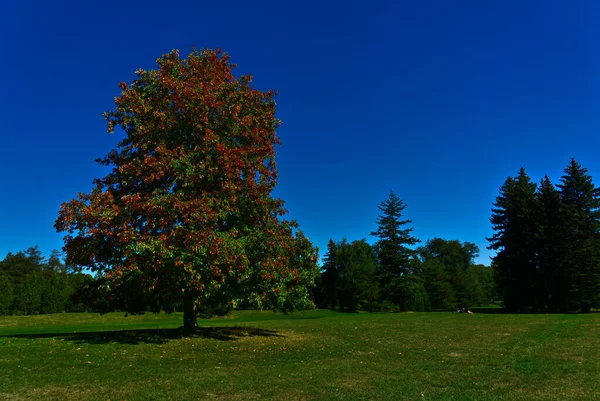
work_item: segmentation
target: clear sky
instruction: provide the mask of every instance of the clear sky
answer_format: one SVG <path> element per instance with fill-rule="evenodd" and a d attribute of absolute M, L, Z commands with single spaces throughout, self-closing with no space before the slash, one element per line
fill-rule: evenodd
<path fill-rule="evenodd" d="M 112 109 L 119 81 L 132 81 L 136 68 L 154 68 L 156 58 L 176 47 L 184 55 L 195 48 L 223 48 L 239 66 L 237 74 L 252 73 L 257 89 L 278 89 L 278 115 L 283 121 L 277 158 L 281 177 L 276 191 L 308 237 L 323 250 L 329 238 L 368 239 L 378 213 L 377 207 L 392 189 L 406 202 L 405 216 L 413 220 L 414 234 L 422 240 L 435 237 L 475 242 L 482 250 L 477 262 L 490 263 L 485 237 L 492 234 L 489 220 L 491 205 L 503 181 L 524 166 L 536 182 L 547 173 L 554 182 L 573 156 L 596 177 L 600 177 L 599 139 L 600 117 L 600 2 L 594 1 L 388 1 L 159 1 L 60 1 L 24 0 L 0 2 L 0 256 L 38 244 L 45 254 L 62 246 L 62 237 L 52 228 L 60 203 L 92 188 L 91 181 L 107 172 L 92 161 L 115 147 L 120 134 L 108 135 L 101 112 Z"/>

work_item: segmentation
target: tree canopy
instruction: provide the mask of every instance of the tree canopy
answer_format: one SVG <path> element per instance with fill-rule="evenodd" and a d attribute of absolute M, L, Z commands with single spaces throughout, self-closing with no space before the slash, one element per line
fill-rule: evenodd
<path fill-rule="evenodd" d="M 90 269 L 105 279 L 103 289 L 109 297 L 117 297 L 122 291 L 139 291 L 152 301 L 151 310 L 168 309 L 183 299 L 185 328 L 194 328 L 197 314 L 218 307 L 244 304 L 280 310 L 289 310 L 310 304 L 308 287 L 315 280 L 317 255 L 316 249 L 298 229 L 296 223 L 284 219 L 283 201 L 272 196 L 278 176 L 275 160 L 275 146 L 280 142 L 276 132 L 281 122 L 275 117 L 275 92 L 262 92 L 251 87 L 252 76 L 234 77 L 228 55 L 218 50 L 193 51 L 183 59 L 176 50 L 159 58 L 157 70 L 136 70 L 137 78 L 130 84 L 120 83 L 122 94 L 115 99 L 116 110 L 104 113 L 110 133 L 119 126 L 127 136 L 98 163 L 113 168 L 106 176 L 95 180 L 93 189 L 62 205 L 55 225 L 58 232 L 66 232 L 64 249 L 71 266 Z"/>

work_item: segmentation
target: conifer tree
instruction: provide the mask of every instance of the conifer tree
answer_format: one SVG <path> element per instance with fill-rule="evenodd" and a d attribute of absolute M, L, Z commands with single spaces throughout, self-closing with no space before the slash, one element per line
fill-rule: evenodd
<path fill-rule="evenodd" d="M 331 308 L 335 307 L 335 286 L 338 276 L 336 265 L 337 243 L 332 239 L 330 239 L 327 246 L 327 251 L 323 258 L 323 263 L 321 275 L 319 276 L 320 282 L 317 289 L 318 293 L 317 304 L 321 307 Z"/>
<path fill-rule="evenodd" d="M 564 255 L 568 251 L 569 245 L 566 241 L 563 228 L 564 222 L 564 214 L 559 191 L 554 186 L 546 175 L 541 181 L 537 195 L 538 210 L 537 257 L 537 263 L 540 274 L 540 284 L 536 295 L 545 305 L 547 310 L 553 312 L 566 312 L 568 308 L 568 299 L 570 278 L 565 269 Z"/>
<path fill-rule="evenodd" d="M 583 167 L 573 159 L 564 172 L 559 185 L 561 198 L 565 214 L 565 219 L 562 229 L 563 233 L 566 237 L 564 242 L 570 245 L 565 249 L 565 256 L 567 265 L 565 273 L 569 276 L 569 303 L 571 308 L 577 308 L 583 312 L 589 312 L 593 306 L 597 306 L 600 296 L 600 245 L 599 241 L 600 221 L 600 189 L 595 187 L 587 169 Z"/>
<path fill-rule="evenodd" d="M 535 237 L 537 229 L 536 222 L 536 184 L 531 182 L 523 167 L 516 178 L 509 177 L 500 189 L 500 194 L 496 199 L 492 212 L 491 222 L 495 233 L 489 240 L 491 245 L 487 248 L 499 252 L 493 259 L 498 271 L 498 285 L 503 297 L 505 307 L 511 311 L 535 310 L 539 308 L 535 294 L 536 283 L 539 278 L 536 266 L 536 246 Z"/>
<path fill-rule="evenodd" d="M 414 274 L 416 265 L 416 251 L 409 247 L 421 241 L 411 235 L 413 228 L 406 228 L 407 224 L 413 223 L 411 220 L 402 220 L 403 211 L 406 207 L 405 203 L 391 190 L 389 198 L 383 201 L 379 207 L 381 213 L 376 220 L 378 229 L 370 234 L 378 238 L 375 247 L 378 259 L 377 275 L 381 291 L 382 300 L 392 302 L 404 310 L 409 309 L 409 304 L 421 305 L 418 301 L 413 302 L 415 297 L 405 292 L 418 292 L 419 296 L 425 293 L 424 287 L 418 281 L 416 276 L 407 281 Z"/>

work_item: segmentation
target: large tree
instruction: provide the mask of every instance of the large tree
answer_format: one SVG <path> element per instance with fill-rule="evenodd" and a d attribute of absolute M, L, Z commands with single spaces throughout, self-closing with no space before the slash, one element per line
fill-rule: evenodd
<path fill-rule="evenodd" d="M 565 248 L 566 254 L 566 273 L 569 277 L 569 290 L 570 306 L 577 308 L 584 312 L 589 312 L 592 307 L 598 306 L 600 299 L 600 188 L 595 187 L 587 169 L 583 167 L 573 158 L 565 170 L 558 186 L 564 211 L 563 233 L 569 246 Z"/>
<path fill-rule="evenodd" d="M 497 251 L 496 255 L 493 259 L 497 272 L 498 285 L 502 295 L 505 307 L 512 311 L 520 311 L 536 309 L 540 308 L 536 294 L 539 285 L 539 273 L 536 265 L 537 211 L 536 193 L 537 187 L 531 180 L 522 167 L 516 178 L 509 177 L 500 189 L 500 194 L 493 205 L 491 221 L 494 233 L 490 239 L 489 249 Z"/>
<path fill-rule="evenodd" d="M 413 227 L 407 227 L 412 221 L 402 219 L 403 211 L 406 207 L 403 201 L 391 190 L 389 198 L 383 201 L 379 207 L 381 213 L 376 220 L 378 227 L 371 235 L 378 238 L 374 247 L 378 257 L 377 275 L 380 285 L 382 300 L 392 302 L 403 310 L 412 309 L 414 305 L 420 305 L 418 298 L 425 292 L 418 278 L 414 275 L 417 262 L 416 251 L 410 247 L 416 244 L 420 241 L 412 235 Z"/>
<path fill-rule="evenodd" d="M 252 89 L 250 76 L 234 77 L 228 55 L 219 51 L 193 51 L 185 60 L 175 51 L 158 58 L 158 69 L 148 71 L 140 69 L 131 85 L 121 83 L 122 94 L 115 99 L 116 109 L 105 114 L 110 133 L 116 127 L 122 127 L 126 137 L 99 162 L 113 169 L 105 177 L 95 180 L 95 188 L 62 205 L 55 226 L 59 232 L 67 232 L 64 249 L 69 266 L 92 269 L 104 279 L 103 289 L 110 298 L 132 292 L 152 301 L 151 310 L 167 309 L 183 301 L 185 329 L 194 329 L 198 312 L 226 305 L 249 304 L 262 308 L 288 310 L 310 304 L 308 289 L 317 273 L 315 247 L 298 231 L 295 223 L 284 219 L 283 202 L 271 195 L 276 183 L 275 145 L 280 142 L 275 132 L 281 122 L 275 117 L 274 93 Z M 131 306 L 140 310 L 144 306 L 135 303 Z"/>
<path fill-rule="evenodd" d="M 559 192 L 546 175 L 541 181 L 537 195 L 538 210 L 537 221 L 537 265 L 540 277 L 540 285 L 536 294 L 547 310 L 553 312 L 567 312 L 569 308 L 569 297 L 571 277 L 568 271 L 567 256 L 571 245 L 568 240 L 568 235 L 565 231 L 566 216 Z"/>

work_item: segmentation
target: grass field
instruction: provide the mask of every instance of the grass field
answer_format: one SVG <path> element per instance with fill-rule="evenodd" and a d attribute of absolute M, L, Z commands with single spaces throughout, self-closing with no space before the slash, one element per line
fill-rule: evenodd
<path fill-rule="evenodd" d="M 139 316 L 76 314 L 8 317 L 0 316 L 0 400 L 251 400 L 255 399 L 298 400 L 600 400 L 600 314 L 580 315 L 534 315 L 423 313 L 387 314 L 344 314 L 327 311 L 312 311 L 285 316 L 268 312 L 239 311 L 227 318 L 199 321 L 202 327 L 195 337 L 181 337 L 178 327 L 183 320 L 180 314 Z"/>

